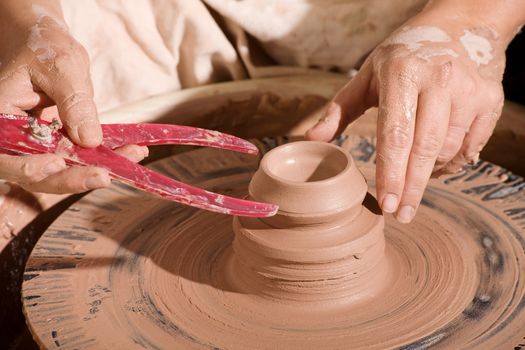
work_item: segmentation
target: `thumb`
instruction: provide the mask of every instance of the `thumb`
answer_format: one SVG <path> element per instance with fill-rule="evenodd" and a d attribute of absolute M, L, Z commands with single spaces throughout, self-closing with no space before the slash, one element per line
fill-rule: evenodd
<path fill-rule="evenodd" d="M 309 140 L 329 141 L 342 133 L 347 126 L 365 112 L 372 104 L 368 102 L 370 100 L 367 95 L 370 85 L 372 73 L 371 68 L 371 64 L 365 62 L 359 73 L 346 84 L 336 95 L 326 108 L 322 118 L 312 128 L 307 131 L 305 137 Z"/>
<path fill-rule="evenodd" d="M 70 138 L 79 145 L 86 147 L 97 147 L 102 141 L 102 132 L 98 118 L 95 104 L 91 96 L 80 90 L 76 90 L 62 98 L 54 99 L 57 106 L 60 118 Z"/>
<path fill-rule="evenodd" d="M 85 51 L 79 44 L 71 45 L 71 52 L 64 54 L 56 55 L 51 69 L 44 68 L 36 70 L 32 75 L 37 75 L 40 88 L 54 101 L 57 106 L 60 118 L 69 136 L 73 142 L 85 147 L 97 147 L 102 141 L 102 132 L 98 118 L 96 106 L 93 99 L 93 90 L 89 70 L 89 60 Z"/>

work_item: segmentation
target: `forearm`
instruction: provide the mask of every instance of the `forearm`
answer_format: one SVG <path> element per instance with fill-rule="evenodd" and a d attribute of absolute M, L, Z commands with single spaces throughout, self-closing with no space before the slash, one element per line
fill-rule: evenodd
<path fill-rule="evenodd" d="M 14 42 L 24 40 L 23 37 L 27 37 L 31 28 L 36 24 L 41 24 L 45 17 L 49 17 L 55 22 L 62 26 L 65 26 L 63 19 L 62 9 L 58 0 L 2 0 L 0 3 L 0 47 L 5 48 L 18 43 Z M 14 37 L 15 33 L 19 35 Z"/>
<path fill-rule="evenodd" d="M 434 23 L 439 26 L 440 22 L 451 23 L 456 23 L 459 25 L 455 28 L 447 28 L 453 31 L 461 31 L 456 35 L 462 35 L 465 30 L 475 30 L 477 29 L 490 31 L 495 45 L 494 49 L 505 50 L 507 46 L 525 22 L 525 1 L 521 0 L 489 1 L 491 0 L 435 0 L 430 2 L 422 11 L 418 17 Z"/>
<path fill-rule="evenodd" d="M 11 22 L 15 21 L 19 23 L 26 23 L 33 22 L 45 13 L 47 15 L 51 15 L 55 17 L 62 18 L 62 12 L 59 0 L 2 0 L 0 3 L 0 17 L 3 21 L 7 19 Z"/>

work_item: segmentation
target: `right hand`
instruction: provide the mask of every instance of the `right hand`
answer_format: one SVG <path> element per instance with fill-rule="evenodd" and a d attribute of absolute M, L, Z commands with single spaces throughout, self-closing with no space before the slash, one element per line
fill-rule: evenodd
<path fill-rule="evenodd" d="M 459 171 L 467 163 L 475 162 L 479 153 L 488 140 L 500 115 L 503 102 L 503 91 L 501 83 L 504 64 L 504 47 L 488 34 L 486 38 L 468 31 L 472 27 L 484 33 L 493 33 L 470 17 L 448 16 L 449 10 L 443 13 L 423 12 L 414 17 L 371 53 L 356 76 L 340 90 L 327 109 L 324 118 L 306 134 L 308 139 L 329 141 L 339 135 L 347 126 L 371 106 L 378 106 L 376 174 L 377 199 L 385 213 L 394 213 L 399 222 L 408 223 L 413 219 L 432 173 L 453 173 Z M 463 35 L 468 45 L 470 40 L 480 41 L 488 45 L 489 49 L 472 52 L 478 47 L 465 45 Z M 441 21 L 440 26 L 433 25 L 437 18 Z"/>
<path fill-rule="evenodd" d="M 39 115 L 44 117 L 49 114 L 59 118 L 71 140 L 82 147 L 96 147 L 102 142 L 102 134 L 93 97 L 93 89 L 90 77 L 89 59 L 86 51 L 70 34 L 58 11 L 42 6 L 33 6 L 33 12 L 30 16 L 14 19 L 7 15 L 0 15 L 0 19 L 3 23 L 0 29 L 0 112 L 21 115 Z M 108 186 L 110 182 L 110 176 L 105 169 L 93 167 L 67 166 L 63 158 L 53 154 L 14 156 L 0 154 L 0 178 L 10 182 L 17 183 L 29 191 L 61 194 L 68 193 L 77 193 Z M 131 145 L 116 151 L 137 163 L 147 155 L 147 148 Z"/>

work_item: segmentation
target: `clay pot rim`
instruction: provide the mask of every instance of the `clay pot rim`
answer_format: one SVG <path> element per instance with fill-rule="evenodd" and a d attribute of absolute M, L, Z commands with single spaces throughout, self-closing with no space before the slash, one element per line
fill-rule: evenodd
<path fill-rule="evenodd" d="M 349 153 L 344 151 L 339 147 L 331 143 L 318 141 L 296 141 L 281 146 L 277 149 L 268 152 L 262 160 L 261 159 L 260 167 L 266 175 L 274 180 L 279 182 L 288 186 L 300 187 L 305 186 L 320 186 L 329 185 L 340 180 L 347 172 L 351 170 L 352 166 L 355 166 L 352 158 Z M 346 160 L 346 164 L 343 169 L 333 176 L 322 180 L 308 181 L 296 181 L 290 180 L 276 174 L 270 169 L 269 162 L 271 159 L 274 151 L 280 152 L 289 148 L 301 147 L 306 144 L 312 145 L 316 144 L 320 147 L 330 148 L 344 156 Z"/>

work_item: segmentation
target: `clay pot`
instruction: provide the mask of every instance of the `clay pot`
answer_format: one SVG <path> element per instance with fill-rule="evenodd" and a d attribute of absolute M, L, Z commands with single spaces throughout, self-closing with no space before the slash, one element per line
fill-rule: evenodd
<path fill-rule="evenodd" d="M 352 297 L 352 301 L 361 300 L 361 296 L 372 296 L 370 287 L 377 284 L 378 269 L 383 260 L 385 243 L 383 232 L 384 220 L 375 200 L 367 192 L 367 185 L 349 153 L 334 145 L 320 142 L 303 141 L 283 145 L 267 153 L 261 161 L 260 167 L 250 182 L 249 192 L 252 199 L 279 204 L 280 209 L 275 217 L 263 219 L 249 218 L 235 218 L 233 224 L 235 239 L 233 244 L 234 254 L 234 275 L 231 281 L 244 290 L 252 290 L 272 298 L 306 301 L 318 301 Z"/>
<path fill-rule="evenodd" d="M 273 150 L 263 157 L 259 168 L 250 183 L 249 190 L 250 196 L 260 201 L 279 204 L 279 212 L 277 216 L 266 220 L 272 225 L 311 224 L 320 224 L 337 219 L 352 219 L 360 213 L 363 200 L 367 192 L 367 186 L 363 176 L 359 171 L 350 155 L 335 145 L 319 142 L 302 141 L 288 144 Z"/>

